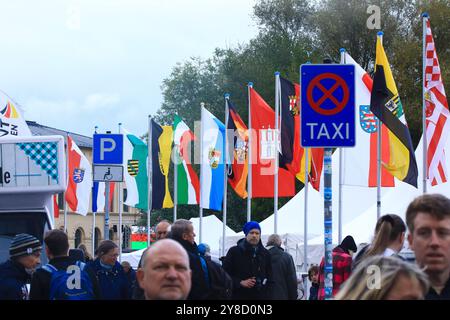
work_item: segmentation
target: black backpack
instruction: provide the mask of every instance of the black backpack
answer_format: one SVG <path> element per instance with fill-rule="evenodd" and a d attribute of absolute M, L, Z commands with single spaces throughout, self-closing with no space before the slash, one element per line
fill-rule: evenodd
<path fill-rule="evenodd" d="M 210 293 L 208 298 L 212 300 L 230 300 L 232 296 L 233 283 L 232 279 L 224 269 L 220 265 L 209 259 L 205 259 L 208 270 L 209 277 L 210 281 Z"/>

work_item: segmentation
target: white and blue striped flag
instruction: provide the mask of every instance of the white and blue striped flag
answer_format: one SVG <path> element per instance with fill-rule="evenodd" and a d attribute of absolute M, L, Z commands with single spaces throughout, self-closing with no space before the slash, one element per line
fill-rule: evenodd
<path fill-rule="evenodd" d="M 225 125 L 202 106 L 201 117 L 201 128 L 202 132 L 201 141 L 202 150 L 201 161 L 201 178 L 200 185 L 201 193 L 200 206 L 205 209 L 222 210 L 222 205 L 224 186 L 224 160 L 223 162 L 225 143 Z"/>

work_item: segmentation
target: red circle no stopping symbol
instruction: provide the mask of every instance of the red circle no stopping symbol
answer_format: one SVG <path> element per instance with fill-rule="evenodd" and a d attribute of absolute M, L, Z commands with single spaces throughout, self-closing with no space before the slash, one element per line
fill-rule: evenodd
<path fill-rule="evenodd" d="M 344 79 L 337 75 L 333 73 L 325 73 L 317 76 L 311 81 L 307 89 L 307 99 L 309 104 L 313 110 L 320 114 L 329 116 L 334 115 L 342 111 L 346 105 L 349 99 L 349 89 Z M 336 81 L 329 90 L 325 88 L 320 81 L 326 79 L 331 79 Z M 322 104 L 328 99 L 336 106 L 330 109 L 326 109 L 322 108 Z M 313 97 L 313 92 L 314 88 L 320 90 L 323 94 L 316 102 Z M 343 94 L 341 102 L 332 94 L 340 88 L 342 88 Z"/>

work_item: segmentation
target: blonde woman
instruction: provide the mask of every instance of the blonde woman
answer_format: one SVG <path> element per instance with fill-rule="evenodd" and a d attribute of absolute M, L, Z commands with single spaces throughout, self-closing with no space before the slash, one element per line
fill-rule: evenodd
<path fill-rule="evenodd" d="M 397 255 L 401 251 L 405 239 L 406 225 L 399 215 L 391 214 L 387 214 L 381 217 L 380 217 L 376 224 L 373 242 L 362 249 L 353 260 L 353 270 L 360 262 L 368 257 L 377 255 L 401 257 Z"/>
<path fill-rule="evenodd" d="M 428 279 L 424 272 L 415 265 L 394 257 L 390 257 L 379 255 L 366 258 L 360 264 L 353 272 L 350 278 L 345 282 L 336 296 L 336 300 L 419 300 L 423 299 L 429 287 Z"/>

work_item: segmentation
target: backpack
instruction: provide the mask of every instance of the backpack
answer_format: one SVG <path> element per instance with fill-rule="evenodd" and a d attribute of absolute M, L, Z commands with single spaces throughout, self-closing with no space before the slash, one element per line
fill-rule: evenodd
<path fill-rule="evenodd" d="M 75 265 L 71 265 L 66 269 L 57 270 L 53 265 L 49 264 L 44 265 L 42 268 L 43 269 L 51 274 L 50 289 L 50 293 L 49 300 L 94 300 L 95 298 L 92 281 L 86 269 L 86 264 L 78 260 Z"/>
<path fill-rule="evenodd" d="M 218 300 L 230 300 L 232 296 L 233 283 L 232 279 L 224 269 L 218 264 L 208 259 L 205 259 L 208 270 L 210 282 L 210 290 L 209 299 Z"/>

